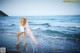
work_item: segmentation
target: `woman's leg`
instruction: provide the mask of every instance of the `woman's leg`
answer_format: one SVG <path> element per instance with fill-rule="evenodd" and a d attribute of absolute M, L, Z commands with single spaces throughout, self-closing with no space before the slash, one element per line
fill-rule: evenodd
<path fill-rule="evenodd" d="M 17 37 L 17 44 L 19 44 L 19 38 L 22 33 L 23 32 L 19 31 Z"/>
<path fill-rule="evenodd" d="M 24 40 L 24 45 L 26 45 L 26 37 L 24 32 L 22 32 L 22 36 Z"/>

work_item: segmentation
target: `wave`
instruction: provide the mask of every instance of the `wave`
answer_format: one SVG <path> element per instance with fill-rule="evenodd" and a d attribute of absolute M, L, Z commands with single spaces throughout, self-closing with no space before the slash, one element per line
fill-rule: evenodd
<path fill-rule="evenodd" d="M 50 26 L 52 27 L 56 27 L 67 28 L 80 28 L 80 26 Z"/>
<path fill-rule="evenodd" d="M 2 27 L 7 27 L 16 26 L 16 24 L 1 24 Z"/>
<path fill-rule="evenodd" d="M 37 30 L 42 28 L 36 28 L 38 27 L 34 28 L 30 28 L 33 30 Z"/>
<path fill-rule="evenodd" d="M 62 32 L 50 30 L 51 29 L 46 29 L 48 30 L 44 30 L 43 32 L 51 34 L 57 34 L 64 35 Z"/>
<path fill-rule="evenodd" d="M 68 22 L 49 22 L 47 23 L 29 23 L 30 25 L 41 26 L 53 27 L 57 27 L 70 28 L 80 28 L 80 23 L 76 23 Z"/>
<path fill-rule="evenodd" d="M 52 27 L 63 27 L 74 28 L 80 28 L 80 23 L 76 23 L 64 22 L 58 22 L 54 23 L 50 23 L 49 25 Z"/>
<path fill-rule="evenodd" d="M 35 23 L 33 22 L 27 22 L 30 23 Z"/>
<path fill-rule="evenodd" d="M 18 34 L 15 32 L 0 32 L 1 35 L 7 35 L 12 36 L 16 36 Z"/>
<path fill-rule="evenodd" d="M 11 24 L 10 26 L 15 26 L 15 24 Z"/>
<path fill-rule="evenodd" d="M 67 40 L 76 40 L 76 41 L 80 40 L 80 38 L 72 37 L 68 37 L 62 36 L 64 37 L 58 36 L 49 36 L 45 35 L 47 36 L 42 36 L 43 38 L 50 39 L 60 39 L 64 40 L 62 39 Z"/>
<path fill-rule="evenodd" d="M 52 26 L 48 24 L 50 23 L 45 23 L 41 24 L 29 24 L 32 25 L 39 25 L 37 26 L 43 25 L 44 27 L 44 25 L 49 27 Z"/>
<path fill-rule="evenodd" d="M 80 26 L 50 26 L 52 27 L 56 27 L 67 28 L 79 28 L 80 30 Z"/>
<path fill-rule="evenodd" d="M 57 39 L 67 39 L 67 37 L 63 37 L 57 36 L 43 36 L 46 38 Z"/>
<path fill-rule="evenodd" d="M 40 37 L 46 39 L 44 38 L 49 39 L 58 39 L 71 40 L 80 40 L 80 38 L 79 34 L 76 35 L 75 33 L 74 36 L 72 36 L 73 34 L 70 36 L 65 35 L 67 36 L 64 35 L 62 36 L 59 35 L 57 36 L 52 35 L 54 36 L 50 36 L 50 34 L 45 34 L 47 35 L 35 35 L 36 37 Z M 69 35 L 71 34 L 67 34 Z"/>

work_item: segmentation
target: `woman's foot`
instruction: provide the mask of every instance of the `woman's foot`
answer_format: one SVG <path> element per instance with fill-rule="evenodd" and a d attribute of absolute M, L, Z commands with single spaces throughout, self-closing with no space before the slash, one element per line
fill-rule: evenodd
<path fill-rule="evenodd" d="M 16 48 L 18 51 L 20 47 L 19 46 L 20 43 L 16 43 Z"/>
<path fill-rule="evenodd" d="M 16 45 L 19 45 L 20 43 L 21 42 L 17 42 Z"/>

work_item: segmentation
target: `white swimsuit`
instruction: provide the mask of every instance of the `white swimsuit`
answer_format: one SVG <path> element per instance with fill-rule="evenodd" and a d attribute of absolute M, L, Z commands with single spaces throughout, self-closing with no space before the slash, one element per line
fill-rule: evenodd
<path fill-rule="evenodd" d="M 20 24 L 20 29 L 23 33 L 24 31 L 25 26 L 21 26 Z M 28 24 L 28 22 L 25 23 Z"/>
<path fill-rule="evenodd" d="M 24 26 L 20 26 L 20 29 L 23 33 L 24 31 Z"/>

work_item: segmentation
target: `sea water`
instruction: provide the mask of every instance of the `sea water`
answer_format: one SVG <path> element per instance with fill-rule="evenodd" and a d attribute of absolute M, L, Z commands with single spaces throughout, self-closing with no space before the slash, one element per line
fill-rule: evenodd
<path fill-rule="evenodd" d="M 28 16 L 28 22 L 30 26 L 31 29 L 35 31 L 37 30 L 41 32 L 41 31 L 45 33 L 46 33 L 47 36 L 47 32 L 49 34 L 57 33 L 58 35 L 58 33 L 65 34 L 79 34 L 80 32 L 80 15 L 76 15 L 70 16 L 72 15 L 67 15 L 65 16 Z M 2 32 L 6 31 L 5 32 L 17 33 L 15 32 L 19 31 L 20 24 L 19 26 L 20 22 L 20 18 L 22 17 L 14 16 L 16 17 L 11 16 L 9 17 L 0 17 L 0 31 Z M 53 34 L 52 36 L 54 36 Z"/>
<path fill-rule="evenodd" d="M 44 52 L 47 52 L 45 51 L 50 52 L 47 50 L 53 51 L 52 48 L 55 50 L 54 48 L 60 47 L 61 49 L 60 50 L 64 51 L 68 50 L 66 51 L 70 50 L 69 47 L 69 46 L 71 46 L 70 48 L 73 50 L 78 50 L 80 51 L 80 46 L 77 45 L 80 44 L 80 41 L 76 43 L 77 42 L 66 41 L 66 39 L 68 39 L 75 40 L 73 39 L 78 40 L 80 40 L 80 15 L 60 15 L 58 16 L 27 16 L 29 25 L 31 30 L 34 35 L 35 36 L 39 38 L 37 38 L 40 43 L 41 41 L 42 46 L 43 44 L 43 49 L 45 49 Z M 3 38 L 3 35 L 8 35 L 13 36 L 13 38 L 10 39 L 14 39 L 13 40 L 13 42 L 15 38 L 14 37 L 16 37 L 17 34 L 20 28 L 19 29 L 20 25 L 20 18 L 22 17 L 18 16 L 11 16 L 7 17 L 0 17 L 0 35 L 2 35 L 1 37 L 3 42 L 4 41 L 5 43 L 5 39 L 4 38 L 9 38 L 9 39 L 11 38 L 9 37 L 5 37 Z M 50 49 L 46 49 L 46 45 L 47 47 Z M 74 46 L 76 46 L 74 47 L 76 48 L 72 49 L 73 47 Z M 65 50 L 64 49 L 64 48 L 69 48 Z M 22 16 L 25 17 L 26 19 L 26 16 Z M 26 32 L 26 27 L 25 30 Z M 58 44 L 60 45 L 55 45 Z M 47 43 L 46 41 L 47 39 Z M 68 47 L 67 45 L 68 43 Z M 72 46 L 70 45 L 73 45 L 73 46 Z M 52 45 L 49 45 L 50 44 Z M 63 46 L 60 46 L 61 45 Z M 59 48 L 58 49 L 59 51 Z"/>

